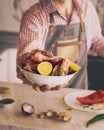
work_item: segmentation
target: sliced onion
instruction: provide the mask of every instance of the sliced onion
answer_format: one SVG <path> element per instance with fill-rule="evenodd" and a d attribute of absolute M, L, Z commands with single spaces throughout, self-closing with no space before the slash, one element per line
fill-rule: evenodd
<path fill-rule="evenodd" d="M 34 106 L 28 103 L 23 103 L 21 107 L 21 111 L 22 109 L 23 114 L 28 115 L 32 115 L 34 112 L 35 111 Z"/>

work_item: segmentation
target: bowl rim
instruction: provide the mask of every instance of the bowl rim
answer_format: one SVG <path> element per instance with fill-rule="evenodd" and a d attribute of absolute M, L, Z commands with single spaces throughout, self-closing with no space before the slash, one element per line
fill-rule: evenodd
<path fill-rule="evenodd" d="M 70 74 L 58 76 L 56 75 L 57 76 L 51 75 L 43 75 L 36 73 L 34 73 L 30 71 L 26 70 L 22 68 L 21 67 L 22 71 L 28 72 L 28 73 L 41 77 L 39 76 L 44 77 L 65 77 L 73 75 L 77 73 L 79 71 L 76 71 Z"/>

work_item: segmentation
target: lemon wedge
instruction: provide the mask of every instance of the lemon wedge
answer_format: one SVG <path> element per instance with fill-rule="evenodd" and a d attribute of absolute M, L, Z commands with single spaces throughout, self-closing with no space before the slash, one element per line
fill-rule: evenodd
<path fill-rule="evenodd" d="M 46 61 L 40 63 L 39 64 L 37 68 L 37 69 L 39 73 L 40 74 L 46 76 L 48 76 L 52 71 L 53 67 L 51 63 Z"/>
<path fill-rule="evenodd" d="M 74 71 L 79 71 L 81 68 L 82 67 L 77 64 L 71 61 L 70 62 L 70 67 L 69 65 L 70 69 L 72 69 Z"/>

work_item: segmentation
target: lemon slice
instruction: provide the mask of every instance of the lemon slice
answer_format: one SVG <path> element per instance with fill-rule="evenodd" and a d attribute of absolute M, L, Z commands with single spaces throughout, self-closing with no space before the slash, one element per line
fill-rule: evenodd
<path fill-rule="evenodd" d="M 70 69 L 72 69 L 74 71 L 79 71 L 81 69 L 81 65 L 80 67 L 79 65 L 75 63 L 70 61 Z"/>
<path fill-rule="evenodd" d="M 40 74 L 46 76 L 48 76 L 52 71 L 53 67 L 51 63 L 46 61 L 43 62 L 42 62 L 38 65 L 37 69 L 39 73 Z"/>

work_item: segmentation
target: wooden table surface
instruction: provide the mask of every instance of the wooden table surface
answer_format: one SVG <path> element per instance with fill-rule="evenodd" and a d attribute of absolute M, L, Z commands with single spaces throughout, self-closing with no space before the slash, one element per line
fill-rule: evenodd
<path fill-rule="evenodd" d="M 11 93 L 7 95 L 3 95 L 3 97 L 7 97 L 12 98 L 16 101 L 15 102 L 12 108 L 0 108 L 0 130 L 104 130 L 104 120 L 97 122 L 93 124 L 87 128 L 85 126 L 87 121 L 96 115 L 96 113 L 92 113 L 76 110 L 74 109 L 70 110 L 66 110 L 70 107 L 64 102 L 63 97 L 64 99 L 65 95 L 75 91 L 77 91 L 77 89 L 64 88 L 64 89 L 57 91 L 39 92 L 34 91 L 31 86 L 25 84 L 11 83 L 4 82 L 0 82 L 0 87 L 8 87 L 11 89 Z M 63 111 L 69 111 L 72 115 L 72 117 L 71 121 L 67 122 L 65 122 L 49 119 L 41 119 L 37 118 L 37 114 L 41 113 L 40 112 L 49 110 L 50 109 L 54 109 L 58 111 L 58 112 Z M 35 113 L 31 116 L 24 116 L 21 110 L 21 104 L 25 102 L 27 102 L 35 106 Z"/>

